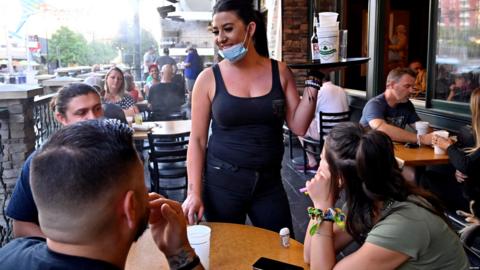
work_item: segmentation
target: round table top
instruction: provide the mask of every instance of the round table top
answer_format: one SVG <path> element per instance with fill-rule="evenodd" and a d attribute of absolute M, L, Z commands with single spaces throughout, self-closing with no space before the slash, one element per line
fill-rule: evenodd
<path fill-rule="evenodd" d="M 265 257 L 284 262 L 296 265 L 309 269 L 308 265 L 305 264 L 303 258 L 303 245 L 294 239 L 290 239 L 290 248 L 281 247 L 279 234 L 271 231 L 247 225 L 209 222 L 204 224 L 212 228 L 210 251 L 210 269 L 252 269 L 252 265 L 261 257 Z M 168 269 L 168 264 L 164 255 L 158 249 L 154 243 L 149 230 L 131 247 L 127 260 L 125 269 Z"/>

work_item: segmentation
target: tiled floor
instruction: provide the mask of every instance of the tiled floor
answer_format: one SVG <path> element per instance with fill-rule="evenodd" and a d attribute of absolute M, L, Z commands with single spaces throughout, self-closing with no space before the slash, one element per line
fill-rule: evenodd
<path fill-rule="evenodd" d="M 298 241 L 303 242 L 305 233 L 309 218 L 306 213 L 307 207 L 311 205 L 311 201 L 308 196 L 298 191 L 300 188 L 304 187 L 307 179 L 311 179 L 312 175 L 304 175 L 303 171 L 301 172 L 297 171 L 293 168 L 294 166 L 290 159 L 289 154 L 288 147 L 285 147 L 285 152 L 282 171 L 282 178 L 285 189 L 290 202 L 295 238 Z M 171 199 L 179 201 L 183 201 L 185 197 L 184 191 L 168 191 L 167 196 Z M 298 145 L 294 144 L 294 156 L 301 160 L 302 153 Z M 184 181 L 179 179 L 163 180 L 161 185 L 169 185 L 169 182 L 178 182 L 173 185 L 177 185 L 179 181 Z M 150 187 L 149 173 L 148 169 L 145 165 L 145 177 L 146 185 Z M 144 153 L 145 160 L 147 160 L 147 154 Z"/>

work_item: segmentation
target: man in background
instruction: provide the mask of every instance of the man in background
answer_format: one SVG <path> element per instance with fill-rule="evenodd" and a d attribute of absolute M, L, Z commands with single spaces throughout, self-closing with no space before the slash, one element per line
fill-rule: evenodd
<path fill-rule="evenodd" d="M 420 143 L 426 145 L 431 145 L 431 140 L 432 134 L 418 135 L 416 133 L 405 130 L 405 126 L 409 125 L 413 128 L 413 124 L 420 120 L 411 101 L 409 99 L 410 95 L 415 93 L 415 82 L 416 74 L 409 68 L 395 68 L 388 73 L 385 92 L 369 100 L 363 109 L 362 116 L 360 120 L 360 124 L 365 127 L 379 130 L 387 134 L 394 141 L 401 142 Z"/>
<path fill-rule="evenodd" d="M 168 64 L 172 65 L 174 74 L 176 73 L 177 69 L 177 64 L 175 60 L 169 55 L 169 48 L 167 48 L 167 47 L 163 49 L 163 55 L 158 57 L 156 61 L 156 63 L 161 71 L 162 67 L 166 64 Z"/>
<path fill-rule="evenodd" d="M 148 51 L 144 54 L 143 59 L 143 71 L 144 75 L 143 79 L 146 80 L 149 75 L 149 67 L 154 64 L 156 64 L 159 56 L 158 55 L 156 52 L 156 47 L 152 45 L 152 46 L 149 47 Z"/>

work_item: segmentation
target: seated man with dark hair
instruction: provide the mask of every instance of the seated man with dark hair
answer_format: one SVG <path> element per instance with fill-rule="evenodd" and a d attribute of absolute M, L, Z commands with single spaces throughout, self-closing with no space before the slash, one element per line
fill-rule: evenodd
<path fill-rule="evenodd" d="M 186 221 L 179 203 L 162 198 L 159 194 L 148 194 L 144 183 L 143 166 L 134 148 L 131 128 L 114 120 L 91 120 L 70 125 L 55 133 L 47 143 L 37 152 L 32 161 L 30 179 L 33 196 L 38 208 L 38 215 L 41 229 L 48 240 L 36 237 L 18 238 L 12 241 L 0 250 L 0 269 L 123 269 L 130 247 L 142 234 L 149 223 L 154 241 L 167 257 L 171 269 L 203 269 L 198 258 L 188 242 L 186 234 Z"/>

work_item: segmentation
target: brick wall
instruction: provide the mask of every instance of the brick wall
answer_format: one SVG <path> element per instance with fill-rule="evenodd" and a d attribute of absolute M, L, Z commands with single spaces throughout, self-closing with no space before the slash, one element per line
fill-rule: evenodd
<path fill-rule="evenodd" d="M 283 49 L 282 52 L 283 60 L 287 63 L 303 63 L 309 61 L 308 50 L 309 43 L 308 30 L 308 0 L 283 0 L 283 8 L 282 12 L 283 36 L 282 44 Z M 306 74 L 306 70 L 293 70 L 297 84 L 297 88 L 301 93 L 303 90 L 303 84 Z"/>

